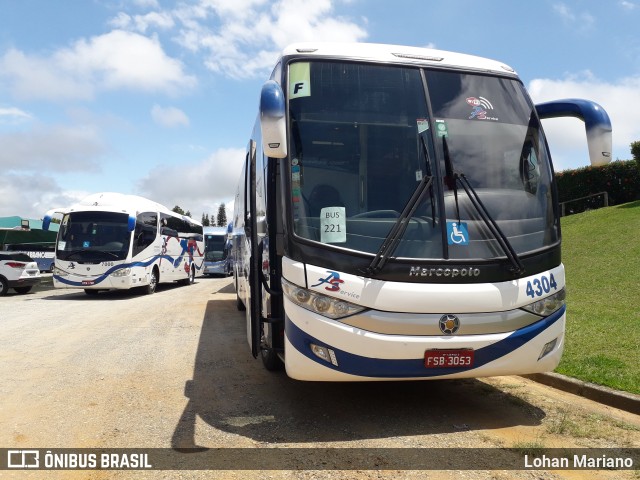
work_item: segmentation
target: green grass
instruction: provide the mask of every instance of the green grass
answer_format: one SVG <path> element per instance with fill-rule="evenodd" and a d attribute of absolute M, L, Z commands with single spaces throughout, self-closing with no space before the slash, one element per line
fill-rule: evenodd
<path fill-rule="evenodd" d="M 562 218 L 563 256 L 566 271 L 567 293 L 567 329 L 564 356 L 556 372 L 585 381 L 633 393 L 640 394 L 640 201 L 587 212 Z"/>

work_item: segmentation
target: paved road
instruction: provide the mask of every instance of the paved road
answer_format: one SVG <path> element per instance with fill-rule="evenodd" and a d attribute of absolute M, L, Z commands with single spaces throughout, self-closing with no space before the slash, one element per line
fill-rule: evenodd
<path fill-rule="evenodd" d="M 238 471 L 136 472 L 135 478 L 298 478 L 634 478 L 631 472 L 521 471 L 427 472 L 385 469 L 384 458 L 378 462 L 380 470 L 328 471 L 305 470 L 305 458 L 299 460 L 301 471 L 244 471 L 254 465 L 250 453 L 257 447 L 323 448 L 344 447 L 360 448 L 581 447 L 640 447 L 640 418 L 518 377 L 458 381 L 366 383 L 362 384 L 308 383 L 293 381 L 283 373 L 269 373 L 249 353 L 245 338 L 244 315 L 235 309 L 235 295 L 229 278 L 201 278 L 192 286 L 162 285 L 153 296 L 124 292 L 107 292 L 90 298 L 81 291 L 41 289 L 27 295 L 10 294 L 0 298 L 0 447 L 10 448 L 195 447 L 247 448 L 247 465 L 238 464 Z M 132 472 L 110 471 L 47 472 L 47 478 L 131 478 Z M 42 478 L 42 472 L 24 473 L 0 472 L 0 478 Z M 348 453 L 336 452 L 335 462 L 349 463 Z"/>

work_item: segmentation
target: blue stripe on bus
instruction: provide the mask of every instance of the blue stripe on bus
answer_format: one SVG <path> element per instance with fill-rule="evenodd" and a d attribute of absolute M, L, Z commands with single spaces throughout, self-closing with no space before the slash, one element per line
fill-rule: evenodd
<path fill-rule="evenodd" d="M 160 259 L 164 259 L 172 263 L 174 267 L 177 267 L 182 261 L 185 256 L 184 252 L 183 254 L 176 258 L 166 255 L 160 255 L 152 257 L 151 259 L 145 262 L 135 262 L 127 264 L 123 264 L 115 266 L 109 269 L 101 275 L 95 278 L 87 279 L 92 282 L 91 286 L 97 285 L 105 280 L 109 275 L 118 270 L 126 268 L 137 267 L 146 267 Z M 85 286 L 82 281 L 78 282 L 69 280 L 64 276 L 54 275 L 53 278 L 58 281 L 67 285 L 80 287 Z M 203 266 L 198 266 L 194 261 L 194 264 L 197 270 L 201 270 Z"/>
<path fill-rule="evenodd" d="M 366 357 L 354 354 L 338 349 L 315 338 L 306 333 L 298 327 L 286 316 L 285 332 L 290 343 L 301 353 L 310 359 L 328 368 L 345 373 L 358 376 L 385 378 L 436 377 L 470 370 L 467 368 L 425 368 L 423 357 L 412 359 L 386 359 Z M 559 311 L 531 325 L 515 331 L 507 337 L 492 344 L 478 349 L 474 351 L 474 369 L 483 366 L 520 348 L 562 318 L 567 306 L 563 306 Z M 310 347 L 310 343 L 332 349 L 335 353 L 339 363 L 338 367 L 321 360 L 312 353 Z"/>

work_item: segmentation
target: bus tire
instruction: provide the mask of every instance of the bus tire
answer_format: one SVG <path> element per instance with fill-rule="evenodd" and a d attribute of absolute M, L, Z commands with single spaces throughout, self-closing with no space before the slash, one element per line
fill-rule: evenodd
<path fill-rule="evenodd" d="M 269 371 L 279 371 L 283 369 L 284 365 L 281 359 L 273 349 L 268 349 L 264 348 L 266 349 L 261 349 L 261 357 L 264 367 Z"/>
<path fill-rule="evenodd" d="M 24 287 L 15 287 L 14 290 L 19 294 L 25 294 L 32 290 L 32 286 L 26 286 Z"/>
<path fill-rule="evenodd" d="M 245 311 L 246 309 L 246 307 L 240 298 L 237 292 L 236 293 L 236 306 L 238 311 Z"/>
<path fill-rule="evenodd" d="M 266 333 L 264 327 L 262 333 L 260 354 L 263 365 L 269 371 L 278 371 L 283 369 L 284 365 L 281 359 L 274 348 L 269 347 L 269 343 L 273 347 L 273 337 L 274 331 L 272 325 Z"/>
<path fill-rule="evenodd" d="M 155 266 L 152 270 L 149 284 L 141 288 L 144 294 L 149 295 L 155 293 L 156 289 L 159 279 L 159 275 L 158 271 L 156 267 Z"/>
<path fill-rule="evenodd" d="M 246 307 L 240 298 L 238 294 L 238 282 L 236 276 L 234 272 L 234 282 L 236 293 L 236 307 L 238 311 L 245 311 Z"/>

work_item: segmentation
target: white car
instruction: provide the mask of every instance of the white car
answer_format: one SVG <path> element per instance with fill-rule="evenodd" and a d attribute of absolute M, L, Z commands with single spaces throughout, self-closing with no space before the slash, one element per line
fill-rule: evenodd
<path fill-rule="evenodd" d="M 39 268 L 36 262 L 27 255 L 22 253 L 0 252 L 0 296 L 5 295 L 11 287 L 19 294 L 26 294 L 36 285 L 40 283 L 41 279 Z"/>

